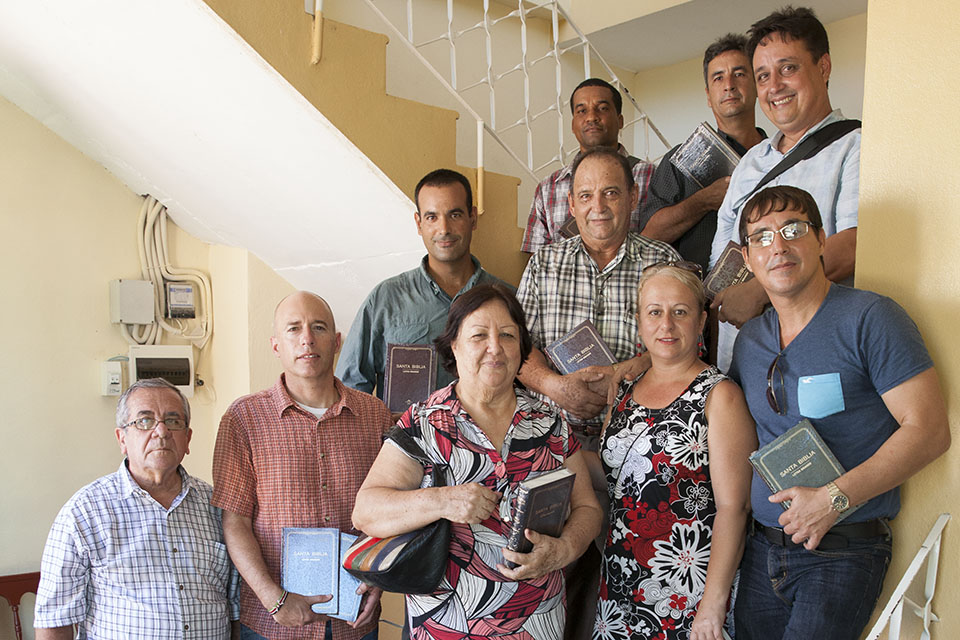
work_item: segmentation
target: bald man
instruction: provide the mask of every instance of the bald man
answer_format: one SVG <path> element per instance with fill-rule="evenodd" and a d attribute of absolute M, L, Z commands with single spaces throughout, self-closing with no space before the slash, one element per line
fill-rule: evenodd
<path fill-rule="evenodd" d="M 391 426 L 390 413 L 382 402 L 371 395 L 345 387 L 333 374 L 334 358 L 342 343 L 330 307 L 323 299 L 309 292 L 297 292 L 283 299 L 276 307 L 271 348 L 280 361 L 284 372 L 271 388 L 236 400 L 222 418 L 216 444 L 213 467 L 214 485 L 212 504 L 223 509 L 224 537 L 230 554 L 243 579 L 240 596 L 242 638 L 360 640 L 376 639 L 380 590 L 366 591 L 358 621 L 350 624 L 315 613 L 310 606 L 330 599 L 327 595 L 310 597 L 286 592 L 281 586 L 281 534 L 284 527 L 333 527 L 354 534 L 351 519 L 355 496 L 379 450 L 384 432 Z"/>

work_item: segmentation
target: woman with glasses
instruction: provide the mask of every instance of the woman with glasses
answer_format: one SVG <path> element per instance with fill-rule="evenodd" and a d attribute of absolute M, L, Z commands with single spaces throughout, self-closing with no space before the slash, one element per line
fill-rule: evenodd
<path fill-rule="evenodd" d="M 622 382 L 605 424 L 598 453 L 607 484 L 610 506 L 609 529 L 604 554 L 594 639 L 659 638 L 674 640 L 720 640 L 736 571 L 742 553 L 748 512 L 751 468 L 747 458 L 757 444 L 755 429 L 740 389 L 717 370 L 700 360 L 701 336 L 706 318 L 704 289 L 696 274 L 681 266 L 661 264 L 646 268 L 638 284 L 638 334 L 651 359 L 651 368 L 633 382 Z"/>
<path fill-rule="evenodd" d="M 385 537 L 415 530 L 442 517 L 452 521 L 447 572 L 433 593 L 405 596 L 411 638 L 506 637 L 533 640 L 561 640 L 565 616 L 563 567 L 581 555 L 600 529 L 601 515 L 578 444 L 562 417 L 515 385 L 517 372 L 533 348 L 521 307 L 512 293 L 500 285 L 480 285 L 458 297 L 451 305 L 445 331 L 436 341 L 441 359 L 458 380 L 413 406 L 400 418 L 399 426 L 414 439 L 431 461 L 448 467 L 446 487 L 420 488 L 424 473 L 422 465 L 389 442 L 383 446 L 358 494 L 353 518 L 356 526 L 370 536 Z M 563 466 L 576 474 L 571 500 L 571 511 L 559 539 L 531 532 L 532 552 L 523 555 L 504 549 L 511 526 L 511 498 L 516 495 L 519 483 Z M 506 560 L 520 565 L 509 569 Z"/>

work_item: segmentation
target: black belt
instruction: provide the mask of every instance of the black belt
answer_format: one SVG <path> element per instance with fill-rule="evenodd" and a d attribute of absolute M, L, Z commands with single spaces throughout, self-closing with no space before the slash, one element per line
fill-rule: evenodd
<path fill-rule="evenodd" d="M 874 519 L 869 521 L 837 525 L 831 528 L 822 538 L 817 549 L 822 550 L 834 550 L 848 547 L 849 539 L 856 538 L 870 538 L 884 536 L 890 533 L 885 519 Z M 752 525 L 752 531 L 762 533 L 766 539 L 773 544 L 787 548 L 803 547 L 803 543 L 793 543 L 791 535 L 787 534 L 780 528 L 770 527 L 753 520 Z"/>

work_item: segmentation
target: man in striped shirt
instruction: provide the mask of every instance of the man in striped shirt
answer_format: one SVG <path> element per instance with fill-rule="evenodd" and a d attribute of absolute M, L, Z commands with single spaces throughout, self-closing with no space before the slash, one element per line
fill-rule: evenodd
<path fill-rule="evenodd" d="M 34 623 L 37 640 L 71 639 L 78 624 L 78 637 L 125 640 L 227 640 L 239 610 L 233 593 L 237 582 L 223 540 L 220 510 L 210 505 L 211 486 L 187 474 L 180 463 L 188 450 L 191 437 L 189 404 L 177 388 L 164 379 L 147 379 L 134 383 L 119 399 L 115 432 L 125 459 L 115 473 L 102 477 L 76 493 L 61 510 L 52 527 L 43 554 Z"/>

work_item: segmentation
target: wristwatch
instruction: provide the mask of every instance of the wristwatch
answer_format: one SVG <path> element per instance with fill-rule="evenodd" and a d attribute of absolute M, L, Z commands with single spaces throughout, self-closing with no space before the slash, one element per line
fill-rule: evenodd
<path fill-rule="evenodd" d="M 833 481 L 829 481 L 826 485 L 831 501 L 831 505 L 834 510 L 841 514 L 848 510 L 850 506 L 849 498 L 843 493 Z"/>

